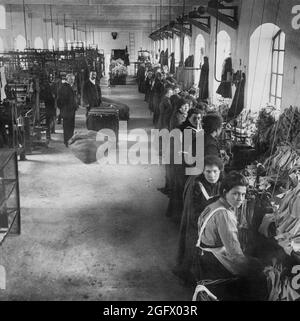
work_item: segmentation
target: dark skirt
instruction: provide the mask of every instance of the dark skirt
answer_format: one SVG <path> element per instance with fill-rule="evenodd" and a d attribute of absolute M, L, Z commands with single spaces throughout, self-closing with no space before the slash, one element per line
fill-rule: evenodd
<path fill-rule="evenodd" d="M 148 100 L 148 107 L 151 112 L 155 111 L 154 110 L 153 100 L 154 94 L 152 90 L 150 90 Z"/>
<path fill-rule="evenodd" d="M 159 107 L 161 99 L 160 95 L 156 93 L 154 93 L 153 98 L 153 123 L 155 127 L 157 125 L 160 113 Z"/>
<path fill-rule="evenodd" d="M 183 209 L 183 192 L 186 180 L 188 176 L 186 175 L 185 174 L 185 166 L 181 165 L 170 165 L 171 167 L 171 176 L 172 174 L 171 180 L 172 184 L 173 184 L 170 197 L 167 211 L 166 216 L 171 217 L 177 222 L 180 223 Z"/>
<path fill-rule="evenodd" d="M 212 253 L 203 251 L 203 255 L 201 250 L 197 249 L 198 253 L 194 259 L 193 271 L 195 278 L 198 282 L 202 284 L 204 280 L 227 280 L 217 285 L 206 286 L 219 300 L 224 301 L 263 301 L 267 299 L 268 295 L 268 290 L 266 277 L 262 274 L 260 274 L 253 276 L 235 276 L 226 269 Z"/>

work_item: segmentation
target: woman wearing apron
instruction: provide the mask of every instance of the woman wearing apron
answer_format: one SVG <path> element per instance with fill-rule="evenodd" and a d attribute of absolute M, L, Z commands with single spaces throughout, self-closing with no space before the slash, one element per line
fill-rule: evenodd
<path fill-rule="evenodd" d="M 227 175 L 220 185 L 220 193 L 221 197 L 215 202 L 208 206 L 201 214 L 198 221 L 198 240 L 196 245 L 200 250 L 198 257 L 198 280 L 207 280 L 230 279 L 238 278 L 242 281 L 239 284 L 239 289 L 235 289 L 241 297 L 240 299 L 247 297 L 259 299 L 264 295 L 264 278 L 262 274 L 263 267 L 257 259 L 252 257 L 246 257 L 243 252 L 238 237 L 238 233 L 236 212 L 245 200 L 247 190 L 248 182 L 244 176 L 237 172 L 233 171 Z"/>

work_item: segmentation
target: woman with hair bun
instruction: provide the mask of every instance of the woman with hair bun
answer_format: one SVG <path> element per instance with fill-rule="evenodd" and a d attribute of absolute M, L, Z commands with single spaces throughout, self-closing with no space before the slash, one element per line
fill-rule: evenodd
<path fill-rule="evenodd" d="M 225 178 L 222 182 L 220 188 L 220 198 L 216 201 L 205 208 L 201 214 L 198 221 L 198 240 L 196 246 L 201 250 L 197 257 L 198 265 L 198 280 L 206 280 L 233 279 L 239 277 L 242 281 L 241 286 L 237 291 L 241 298 L 256 296 L 259 300 L 264 290 L 262 272 L 263 268 L 260 262 L 255 258 L 245 256 L 241 248 L 238 236 L 237 217 L 236 213 L 245 200 L 248 183 L 247 179 L 240 173 L 232 171 Z"/>

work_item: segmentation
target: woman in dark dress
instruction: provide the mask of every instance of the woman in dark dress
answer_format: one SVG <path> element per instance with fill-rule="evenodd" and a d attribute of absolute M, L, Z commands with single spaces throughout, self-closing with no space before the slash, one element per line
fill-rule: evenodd
<path fill-rule="evenodd" d="M 159 116 L 159 107 L 161 100 L 163 96 L 164 90 L 164 85 L 162 79 L 162 74 L 158 72 L 156 75 L 154 82 L 153 89 L 152 87 L 153 93 L 153 123 L 156 128 Z"/>
<path fill-rule="evenodd" d="M 199 215 L 204 209 L 219 193 L 221 173 L 223 170 L 223 163 L 217 156 L 206 156 L 204 162 L 204 170 L 202 174 L 197 176 L 190 176 L 186 182 L 183 195 L 184 203 L 183 211 L 180 228 L 179 243 L 177 258 L 176 274 L 181 278 L 187 282 L 195 282 L 196 278 L 193 276 L 192 269 L 193 261 L 197 253 L 196 244 L 198 237 L 198 230 L 197 226 Z"/>
<path fill-rule="evenodd" d="M 218 137 L 219 137 L 222 131 L 222 125 L 223 121 L 222 117 L 218 114 L 214 113 L 209 113 L 203 117 L 202 126 L 202 127 L 204 131 L 204 154 L 205 156 L 209 155 L 213 155 L 219 157 L 221 157 L 221 150 L 220 145 L 218 141 Z"/>
<path fill-rule="evenodd" d="M 168 207 L 166 216 L 171 217 L 176 223 L 180 223 L 182 214 L 183 206 L 183 192 L 186 181 L 188 177 L 186 174 L 186 169 L 187 165 L 183 156 L 181 153 L 181 164 L 176 164 L 170 165 L 171 169 L 171 184 L 172 188 Z M 197 109 L 192 109 L 188 111 L 187 119 L 178 127 L 182 133 L 182 142 L 184 142 L 184 133 L 185 129 L 192 129 L 192 141 L 196 134 L 199 129 L 199 124 L 201 121 L 201 111 Z M 173 158 L 174 148 L 171 154 L 171 161 Z M 180 149 L 183 150 L 183 148 Z"/>
<path fill-rule="evenodd" d="M 148 71 L 146 76 L 145 85 L 145 101 L 149 103 L 149 100 L 151 88 L 153 80 L 153 73 L 152 71 Z"/>

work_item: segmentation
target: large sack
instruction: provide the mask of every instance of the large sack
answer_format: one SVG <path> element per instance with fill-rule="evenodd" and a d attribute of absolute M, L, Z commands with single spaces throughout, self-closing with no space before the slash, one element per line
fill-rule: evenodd
<path fill-rule="evenodd" d="M 86 164 L 90 164 L 96 162 L 97 160 L 96 156 L 98 147 L 99 147 L 102 142 L 97 142 L 96 140 L 97 132 L 95 131 L 81 131 L 83 132 L 75 133 L 74 135 L 69 141 L 69 147 L 71 151 L 74 155 L 76 157 L 84 163 Z"/>
<path fill-rule="evenodd" d="M 125 104 L 118 101 L 113 100 L 105 97 L 102 97 L 103 104 L 102 102 L 103 107 L 107 107 L 107 105 L 111 105 L 116 109 L 119 111 L 119 120 L 129 120 L 130 116 L 129 110 L 129 106 Z"/>

